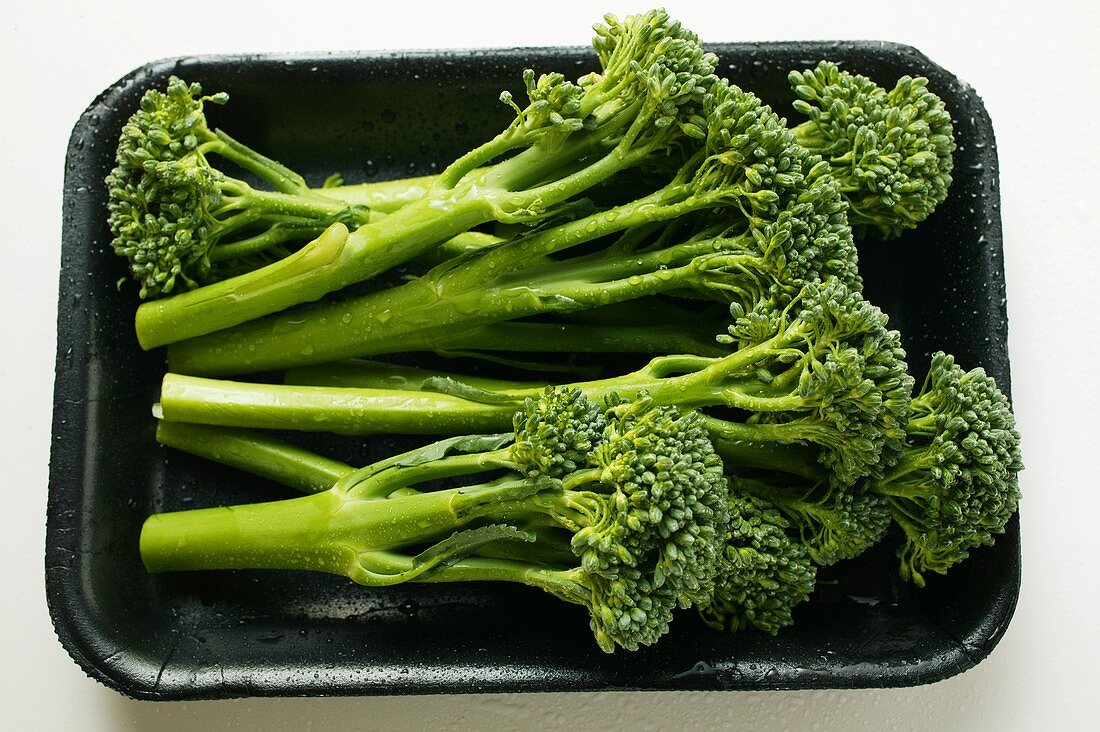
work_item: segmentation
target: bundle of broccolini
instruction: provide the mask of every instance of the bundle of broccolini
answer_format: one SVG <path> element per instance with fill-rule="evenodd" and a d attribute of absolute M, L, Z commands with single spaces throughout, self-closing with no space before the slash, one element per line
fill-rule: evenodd
<path fill-rule="evenodd" d="M 791 127 L 750 91 L 715 75 L 717 58 L 661 10 L 598 25 L 594 46 L 600 69 L 573 81 L 560 74 L 524 75 L 527 105 L 500 96 L 517 113 L 511 125 L 434 176 L 348 187 L 334 177 L 319 187 L 206 123 L 204 105 L 228 99 L 177 79 L 147 95 L 121 136 L 116 167 L 108 179 L 113 244 L 142 286 L 135 327 L 142 348 L 167 345 L 168 366 L 156 411 L 159 442 L 284 483 L 308 495 L 286 501 L 153 515 L 142 530 L 141 553 L 149 571 L 242 568 L 313 569 L 372 586 L 408 582 L 509 581 L 531 585 L 588 610 L 595 639 L 604 651 L 654 644 L 665 632 L 676 608 L 694 607 L 710 626 L 776 633 L 813 591 L 817 568 L 857 557 L 897 527 L 901 576 L 921 586 L 1003 531 L 1018 505 L 1019 440 L 1007 399 L 983 370 L 965 371 L 940 352 L 916 394 L 899 337 L 882 311 L 864 299 L 853 235 L 889 238 L 920 224 L 949 193 L 954 145 L 951 118 L 924 79 L 903 77 L 890 92 L 829 62 L 789 76 L 803 122 Z M 436 435 L 443 439 L 360 468 L 274 438 L 269 430 Z M 385 363 L 370 358 L 422 352 L 472 355 L 488 363 L 520 363 L 546 372 L 523 382 Z M 561 384 L 562 361 L 573 354 L 647 354 L 641 368 Z M 402 266 L 415 275 L 356 297 L 331 295 Z M 221 158 L 259 179 L 259 188 L 218 167 Z M 516 352 L 540 353 L 544 363 L 517 360 Z"/>

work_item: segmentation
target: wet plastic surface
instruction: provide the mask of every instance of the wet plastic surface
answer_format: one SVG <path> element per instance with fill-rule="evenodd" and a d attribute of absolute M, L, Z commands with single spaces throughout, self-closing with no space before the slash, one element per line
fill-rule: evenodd
<path fill-rule="evenodd" d="M 715 633 L 685 611 L 661 643 L 638 652 L 603 655 L 591 639 L 585 612 L 523 587 L 473 585 L 360 588 L 340 578 L 289 572 L 211 572 L 150 577 L 141 566 L 136 542 L 143 518 L 155 511 L 270 499 L 290 493 L 253 478 L 155 446 L 150 412 L 164 368 L 163 350 L 142 353 L 133 334 L 134 291 L 116 287 L 126 268 L 110 251 L 103 179 L 111 167 L 117 133 L 145 90 L 175 74 L 231 94 L 230 105 L 210 111 L 211 120 L 254 148 L 285 162 L 318 184 L 331 171 L 342 171 L 348 182 L 430 173 L 507 124 L 510 111 L 494 101 L 503 87 L 520 93 L 523 68 L 579 75 L 596 63 L 587 49 L 522 49 L 311 57 L 204 57 L 160 61 L 137 70 L 100 95 L 76 124 L 67 154 L 53 436 L 47 524 L 46 587 L 52 618 L 63 646 L 89 675 L 129 696 L 151 700 L 244 696 L 635 689 L 771 689 L 908 686 L 944 679 L 981 661 L 1000 639 L 1015 607 L 1021 576 L 1017 520 L 994 547 L 979 550 L 948 577 L 931 577 L 924 591 L 900 583 L 890 543 L 823 575 L 814 599 L 797 610 L 795 625 L 776 636 Z M 889 43 L 716 44 L 722 72 L 791 117 L 785 72 L 828 58 L 890 86 L 900 74 L 926 75 L 956 121 L 956 175 L 949 198 L 929 221 L 897 242 L 860 246 L 867 297 L 887 311 L 901 332 L 918 382 L 933 350 L 948 350 L 966 367 L 983 365 L 1007 392 L 1009 371 L 995 143 L 988 117 L 976 92 L 913 49 Z M 364 461 L 394 448 L 393 442 L 339 439 L 327 445 L 334 456 Z"/>

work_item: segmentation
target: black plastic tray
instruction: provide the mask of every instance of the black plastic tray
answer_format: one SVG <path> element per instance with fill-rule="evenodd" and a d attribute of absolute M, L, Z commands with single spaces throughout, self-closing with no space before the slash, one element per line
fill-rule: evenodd
<path fill-rule="evenodd" d="M 773 689 L 904 686 L 932 682 L 970 668 L 985 657 L 1001 637 L 1014 609 L 1020 581 L 1019 527 L 1015 519 L 999 542 L 920 591 L 898 582 L 892 547 L 885 546 L 826 575 L 813 600 L 798 609 L 795 625 L 776 636 L 714 633 L 687 611 L 658 645 L 635 653 L 602 654 L 591 639 L 585 613 L 527 588 L 477 585 L 361 589 L 340 578 L 289 572 L 234 572 L 149 576 L 141 566 L 136 545 L 142 520 L 152 512 L 289 495 L 259 480 L 154 447 L 151 409 L 164 368 L 163 351 L 141 352 L 133 335 L 134 290 L 117 291 L 125 266 L 110 252 L 103 180 L 112 165 L 116 135 L 144 92 L 174 73 L 232 95 L 228 107 L 211 110 L 212 122 L 320 182 L 329 171 L 343 171 L 348 181 L 429 173 L 508 123 L 509 109 L 494 101 L 502 88 L 521 93 L 520 72 L 527 67 L 578 75 L 596 64 L 593 53 L 582 48 L 298 56 L 220 56 L 165 60 L 137 69 L 98 97 L 75 125 L 67 154 L 53 433 L 46 544 L 46 588 L 51 614 L 62 645 L 89 675 L 129 696 L 148 699 L 185 699 L 239 696 L 634 689 Z M 785 74 L 828 58 L 889 85 L 901 74 L 926 75 L 957 122 L 956 176 L 948 201 L 919 230 L 892 244 L 860 247 L 868 297 L 885 309 L 902 332 L 918 382 L 933 350 L 947 349 L 966 367 L 982 365 L 1008 390 L 1007 333 L 995 147 L 990 121 L 975 91 L 910 47 L 877 42 L 835 43 L 715 44 L 723 73 L 785 113 L 791 101 Z M 368 457 L 386 444 L 343 441 L 335 449 Z"/>

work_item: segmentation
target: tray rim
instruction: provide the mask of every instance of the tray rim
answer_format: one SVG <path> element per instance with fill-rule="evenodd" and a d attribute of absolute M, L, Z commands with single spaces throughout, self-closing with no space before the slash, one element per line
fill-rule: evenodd
<path fill-rule="evenodd" d="M 62 359 L 67 342 L 61 324 L 64 303 L 71 292 L 62 266 L 58 296 L 58 323 L 51 453 L 46 531 L 46 598 L 54 632 L 65 651 L 88 676 L 130 698 L 152 700 L 225 698 L 248 696 L 327 695 L 323 690 L 300 688 L 285 689 L 263 686 L 239 693 L 199 688 L 190 693 L 168 694 L 137 682 L 137 678 L 107 668 L 88 643 L 87 628 L 75 608 L 73 573 L 51 572 L 50 550 L 80 553 L 75 522 L 65 523 L 53 509 L 60 498 L 83 495 L 83 484 L 66 486 L 55 464 L 64 447 L 65 420 L 59 408 L 83 372 L 63 369 Z M 67 145 L 63 205 L 68 207 L 74 187 L 70 183 L 80 175 L 68 165 L 89 119 L 130 86 L 147 77 L 163 75 L 186 63 L 337 63 L 376 60 L 395 61 L 423 59 L 520 58 L 531 56 L 592 53 L 588 46 L 567 46 L 370 50 L 274 53 L 217 53 L 160 57 L 131 70 L 96 96 L 75 122 Z M 759 684 L 725 689 L 807 690 L 841 688 L 897 688 L 929 684 L 960 674 L 984 660 L 1003 637 L 1017 604 L 1022 573 L 1006 578 L 1005 593 L 990 608 L 996 622 L 988 634 L 977 630 L 974 637 L 954 638 L 957 654 L 921 662 L 877 679 L 816 675 L 810 683 Z M 721 52 L 754 50 L 766 55 L 769 51 L 824 48 L 840 45 L 849 50 L 864 48 L 897 55 L 922 74 L 935 72 L 958 84 L 959 93 L 973 98 L 978 115 L 975 122 L 989 138 L 990 174 L 996 182 L 999 172 L 993 127 L 986 108 L 972 86 L 941 67 L 912 45 L 884 40 L 819 40 L 703 43 L 707 50 Z M 536 688 L 518 688 L 506 678 L 499 683 L 470 681 L 464 685 L 441 683 L 399 687 L 363 686 L 354 690 L 338 689 L 337 694 L 358 695 L 591 691 L 691 691 L 696 689 L 677 685 L 623 686 L 552 683 Z M 1004 288 L 1003 251 L 998 188 L 994 188 L 989 205 L 992 215 L 988 227 L 996 249 L 994 265 Z M 75 245 L 71 220 L 66 216 L 62 233 L 62 261 Z M 1020 539 L 1017 515 L 1013 534 L 1015 566 L 1020 569 Z M 1005 358 L 1002 389 L 1011 396 L 1010 363 Z M 998 307 L 1002 321 L 1007 324 L 1007 302 L 1003 297 Z"/>

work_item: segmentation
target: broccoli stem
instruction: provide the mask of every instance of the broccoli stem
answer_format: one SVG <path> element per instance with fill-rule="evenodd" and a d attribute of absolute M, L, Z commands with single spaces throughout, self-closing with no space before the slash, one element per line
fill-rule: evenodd
<path fill-rule="evenodd" d="M 432 350 L 445 355 L 484 351 L 534 353 L 576 353 L 687 354 L 717 357 L 727 352 L 714 338 L 721 328 L 718 324 L 697 326 L 687 323 L 682 326 L 659 324 L 648 326 L 583 325 L 572 323 L 528 322 L 501 322 L 448 336 L 440 336 L 432 345 Z M 358 359 L 351 359 L 289 369 L 283 383 L 304 385 L 410 389 L 409 381 L 420 382 L 432 376 L 449 376 L 444 372 L 433 372 Z M 494 390 L 538 386 L 536 382 L 497 380 L 461 376 L 463 383 Z M 383 366 L 389 370 L 383 372 L 377 369 Z"/>
<path fill-rule="evenodd" d="M 452 377 L 452 373 L 436 370 L 357 359 L 290 370 L 284 376 L 284 383 L 305 386 L 353 387 L 379 389 L 391 389 L 420 391 L 429 379 Z M 478 376 L 462 375 L 461 380 L 466 384 L 481 389 L 500 391 L 515 388 L 544 389 L 548 383 L 544 381 L 516 381 Z"/>
<path fill-rule="evenodd" d="M 570 570 L 557 570 L 530 564 L 523 558 L 468 557 L 454 562 L 412 581 L 434 583 L 501 581 L 523 584 L 545 590 L 557 596 L 579 604 L 578 600 L 563 594 L 572 590 L 567 580 L 570 576 Z M 394 576 L 403 577 L 418 570 L 415 558 L 390 552 L 373 552 L 362 560 L 363 565 L 372 575 L 384 577 Z"/>
<path fill-rule="evenodd" d="M 314 301 L 331 292 L 369 278 L 415 258 L 449 238 L 488 221 L 522 219 L 526 210 L 536 207 L 543 211 L 572 197 L 621 170 L 636 164 L 651 151 L 645 144 L 634 149 L 618 147 L 583 168 L 549 184 L 525 188 L 533 182 L 547 179 L 551 172 L 586 154 L 610 131 L 572 135 L 553 148 L 540 143 L 499 164 L 460 180 L 455 188 L 439 188 L 349 235 L 345 227 L 338 224 L 290 257 L 254 271 L 168 298 L 142 304 L 138 310 L 135 324 L 140 345 L 146 349 L 220 330 L 302 303 Z"/>
<path fill-rule="evenodd" d="M 500 322 L 493 323 L 447 337 L 442 335 L 435 341 L 432 350 L 439 352 L 486 350 L 513 352 L 588 353 L 690 354 L 712 356 L 719 356 L 727 351 L 715 341 L 715 335 L 721 331 L 721 326 L 698 325 L 688 322 L 681 325 L 658 324 L 646 326 L 581 325 L 573 323 L 526 322 Z"/>
<path fill-rule="evenodd" d="M 306 494 L 328 491 L 339 481 L 361 476 L 363 472 L 345 463 L 324 457 L 261 432 L 241 429 L 160 421 L 157 428 L 157 439 L 159 443 L 271 480 Z M 569 537 L 561 534 L 562 529 L 546 517 L 535 515 L 522 520 L 522 529 L 535 535 L 535 541 L 504 539 L 482 545 L 476 552 L 478 556 L 523 561 L 531 563 L 572 565 L 577 559 L 569 547 Z M 379 471 L 391 465 L 407 463 L 435 449 L 439 442 L 374 463 L 372 467 Z M 416 494 L 414 489 L 404 487 L 389 491 L 388 497 Z"/>
<path fill-rule="evenodd" d="M 262 253 L 289 242 L 313 239 L 322 234 L 329 227 L 305 224 L 279 223 L 259 234 L 231 242 L 218 244 L 210 252 L 210 262 L 216 264 L 224 263 Z M 230 269 L 231 264 L 219 268 L 219 274 Z"/>
<path fill-rule="evenodd" d="M 540 387 L 488 391 L 457 382 L 457 393 L 473 388 L 478 401 L 431 391 L 259 384 L 208 379 L 168 373 L 162 383 L 160 406 L 164 419 L 217 425 L 361 434 L 392 432 L 404 434 L 471 434 L 507 430 L 514 414 L 527 398 L 539 398 Z M 614 395 L 633 401 L 645 391 L 657 405 L 674 405 L 685 409 L 721 405 L 753 411 L 779 411 L 803 407 L 801 399 L 776 386 L 769 395 L 767 385 L 761 385 L 750 367 L 767 351 L 767 343 L 718 358 L 687 356 L 658 357 L 638 371 L 617 377 L 571 384 L 597 404 Z M 740 425 L 710 418 L 710 428 L 730 439 L 793 441 L 813 432 L 809 426 L 794 424 Z"/>
<path fill-rule="evenodd" d="M 711 437 L 715 450 L 727 465 L 771 471 L 796 476 L 812 483 L 828 479 L 828 473 L 817 460 L 815 451 L 803 445 L 753 440 L 730 439 L 718 436 L 712 432 Z"/>
<path fill-rule="evenodd" d="M 235 429 L 158 420 L 156 438 L 159 443 L 220 463 L 261 476 L 305 493 L 315 493 L 330 489 L 338 480 L 353 472 L 352 466 L 333 460 L 264 434 Z"/>
<path fill-rule="evenodd" d="M 438 339 L 457 336 L 466 329 L 541 313 L 589 308 L 689 286 L 703 276 L 691 261 L 676 269 L 662 269 L 661 257 L 714 251 L 707 241 L 688 241 L 676 251 L 589 259 L 573 267 L 566 264 L 529 264 L 579 244 L 711 205 L 718 198 L 701 194 L 688 197 L 683 184 L 670 184 L 664 190 L 607 212 L 560 225 L 499 246 L 454 267 L 445 265 L 407 284 L 347 301 L 326 305 L 309 312 L 277 315 L 173 345 L 168 354 L 172 371 L 199 375 L 220 376 L 327 362 L 343 358 L 437 348 Z M 722 265 L 728 270 L 743 269 L 744 288 L 756 286 L 752 257 L 732 255 Z M 726 244 L 736 249 L 736 238 Z"/>
<path fill-rule="evenodd" d="M 505 239 L 495 235 L 482 232 L 473 231 L 461 233 L 426 252 L 413 260 L 413 264 L 428 268 L 433 267 L 460 255 L 483 250 L 502 243 Z"/>
<path fill-rule="evenodd" d="M 222 206 L 212 213 L 221 214 L 236 211 L 244 211 L 246 216 L 262 217 L 267 222 L 273 217 L 282 216 L 292 220 L 298 219 L 321 220 L 346 214 L 349 209 L 347 205 L 311 191 L 291 194 L 274 191 L 259 190 L 242 183 L 237 183 L 232 186 L 233 194 L 226 197 Z"/>
<path fill-rule="evenodd" d="M 363 500 L 337 489 L 274 502 L 156 514 L 145 521 L 140 538 L 140 552 L 148 572 L 211 569 L 275 568 L 319 571 L 343 575 L 365 584 L 384 584 L 371 576 L 371 569 L 364 570 L 366 555 L 420 545 L 457 530 L 481 516 L 491 513 L 517 493 L 514 484 L 468 487 L 389 498 Z"/>
<path fill-rule="evenodd" d="M 456 397 L 431 392 L 370 389 L 339 389 L 230 382 L 167 374 L 162 385 L 160 408 L 165 420 L 257 428 L 281 428 L 354 434 L 383 433 L 414 434 L 477 434 L 508 429 L 518 405 L 512 399 L 504 404 L 480 404 Z M 537 390 L 532 390 L 528 395 L 537 396 Z"/>
<path fill-rule="evenodd" d="M 196 151 L 203 156 L 216 154 L 230 161 L 268 183 L 277 191 L 284 193 L 300 193 L 310 190 L 304 178 L 293 170 L 234 139 L 222 130 L 210 130 L 204 125 L 192 133 L 203 140 Z"/>
<path fill-rule="evenodd" d="M 438 175 L 424 176 L 363 183 L 359 184 L 330 186 L 314 189 L 320 194 L 346 204 L 367 207 L 373 212 L 392 213 L 400 208 L 421 198 L 434 188 L 438 180 Z"/>

